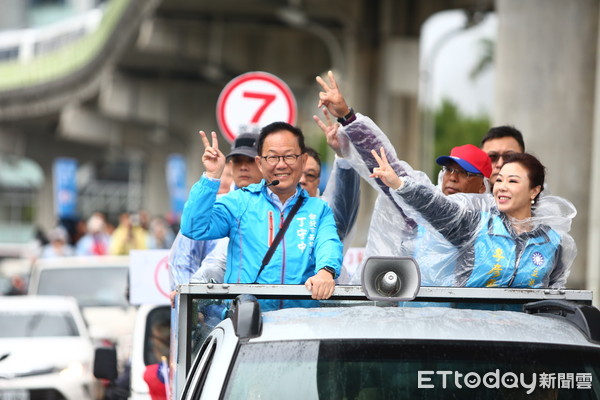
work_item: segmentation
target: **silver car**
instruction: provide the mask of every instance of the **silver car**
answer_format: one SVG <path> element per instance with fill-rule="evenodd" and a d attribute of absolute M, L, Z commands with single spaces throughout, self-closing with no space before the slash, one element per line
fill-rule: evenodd
<path fill-rule="evenodd" d="M 0 298 L 0 400 L 25 400 L 48 399 L 83 400 L 96 398 L 99 389 L 92 373 L 94 347 L 76 300 L 71 297 L 45 296 L 12 296 Z"/>
<path fill-rule="evenodd" d="M 80 257 L 60 257 L 39 259 L 34 263 L 30 279 L 28 294 L 33 295 L 50 295 L 71 296 L 75 297 L 81 307 L 91 335 L 97 345 L 117 345 L 121 351 L 118 353 L 123 357 L 120 362 L 124 362 L 129 353 L 125 350 L 130 347 L 135 315 L 135 308 L 129 305 L 127 297 L 129 265 L 129 256 L 84 256 Z"/>

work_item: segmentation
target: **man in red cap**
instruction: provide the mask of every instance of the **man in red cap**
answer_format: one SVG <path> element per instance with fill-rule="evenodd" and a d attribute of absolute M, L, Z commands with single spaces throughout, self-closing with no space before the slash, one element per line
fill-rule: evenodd
<path fill-rule="evenodd" d="M 441 156 L 436 159 L 437 164 L 442 166 L 443 173 L 441 187 L 442 192 L 446 195 L 458 193 L 485 193 L 486 189 L 485 178 L 489 178 L 492 171 L 491 161 L 486 152 L 471 144 L 467 144 L 460 146 L 454 147 L 451 151 L 449 156 Z"/>

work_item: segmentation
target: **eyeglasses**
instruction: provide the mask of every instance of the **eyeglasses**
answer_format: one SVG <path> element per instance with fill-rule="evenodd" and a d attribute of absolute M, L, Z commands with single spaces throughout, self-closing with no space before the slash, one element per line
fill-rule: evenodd
<path fill-rule="evenodd" d="M 483 176 L 482 174 L 474 173 L 469 172 L 467 171 L 446 166 L 443 166 L 442 169 L 443 173 L 449 175 L 455 174 L 458 176 L 465 178 L 469 178 L 475 176 L 479 176 L 479 177 Z"/>
<path fill-rule="evenodd" d="M 312 182 L 316 181 L 319 177 L 319 176 L 313 174 L 307 173 L 303 173 L 303 175 L 308 182 Z"/>
<path fill-rule="evenodd" d="M 505 159 L 509 156 L 513 154 L 515 154 L 515 152 L 511 151 L 509 152 L 500 153 L 494 152 L 489 152 L 488 155 L 492 163 L 498 162 L 497 161 L 501 158 Z"/>
<path fill-rule="evenodd" d="M 265 156 L 261 156 L 269 165 L 274 166 L 278 164 L 281 159 L 288 165 L 290 166 L 294 165 L 297 161 L 297 159 L 303 154 L 287 154 L 289 155 L 279 156 L 273 155 Z"/>

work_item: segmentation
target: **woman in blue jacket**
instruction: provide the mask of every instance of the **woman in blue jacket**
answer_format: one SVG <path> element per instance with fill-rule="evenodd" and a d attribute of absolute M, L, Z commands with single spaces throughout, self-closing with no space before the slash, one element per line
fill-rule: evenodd
<path fill-rule="evenodd" d="M 460 199 L 449 199 L 433 189 L 432 185 L 417 183 L 409 177 L 398 177 L 389 164 L 383 148 L 380 153 L 372 152 L 379 164 L 373 171 L 372 177 L 379 178 L 392 189 L 392 194 L 395 201 L 410 212 L 414 218 L 434 229 L 458 250 L 459 254 L 454 273 L 454 283 L 458 286 L 481 287 L 564 287 L 576 252 L 575 244 L 568 232 L 571 220 L 576 213 L 572 204 L 565 200 L 546 195 L 540 200 L 540 194 L 544 186 L 545 168 L 538 159 L 528 153 L 516 154 L 507 159 L 494 183 L 493 192 L 494 204 L 475 209 Z M 537 201 L 555 201 L 562 207 L 543 207 L 555 213 L 536 214 Z"/>

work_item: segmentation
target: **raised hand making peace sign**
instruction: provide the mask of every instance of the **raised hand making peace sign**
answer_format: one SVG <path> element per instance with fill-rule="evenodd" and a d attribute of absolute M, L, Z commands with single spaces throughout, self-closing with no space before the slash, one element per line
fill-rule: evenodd
<path fill-rule="evenodd" d="M 379 178 L 387 186 L 396 191 L 401 186 L 403 182 L 398 176 L 389 163 L 383 147 L 380 147 L 380 156 L 375 149 L 370 151 L 378 163 L 379 167 L 374 168 L 372 173 L 369 177 L 375 178 Z"/>
<path fill-rule="evenodd" d="M 325 82 L 321 77 L 317 76 L 316 80 L 324 91 L 319 92 L 319 99 L 318 108 L 325 106 L 334 117 L 339 118 L 346 115 L 351 111 L 338 87 L 332 71 L 328 71 L 328 77 L 329 83 Z"/>
<path fill-rule="evenodd" d="M 217 136 L 215 132 L 211 132 L 212 140 L 212 147 L 210 144 L 204 131 L 200 131 L 200 133 L 205 150 L 202 159 L 205 171 L 207 177 L 215 179 L 220 179 L 226 163 L 226 159 L 223 153 L 219 150 Z"/>
<path fill-rule="evenodd" d="M 317 124 L 325 134 L 328 145 L 332 148 L 339 157 L 343 157 L 345 152 L 347 152 L 349 147 L 349 142 L 345 136 L 340 138 L 337 133 L 339 124 L 331 119 L 330 114 L 324 106 L 322 109 L 325 118 L 325 122 L 321 120 L 318 116 L 314 115 L 313 114 L 313 118 Z"/>

